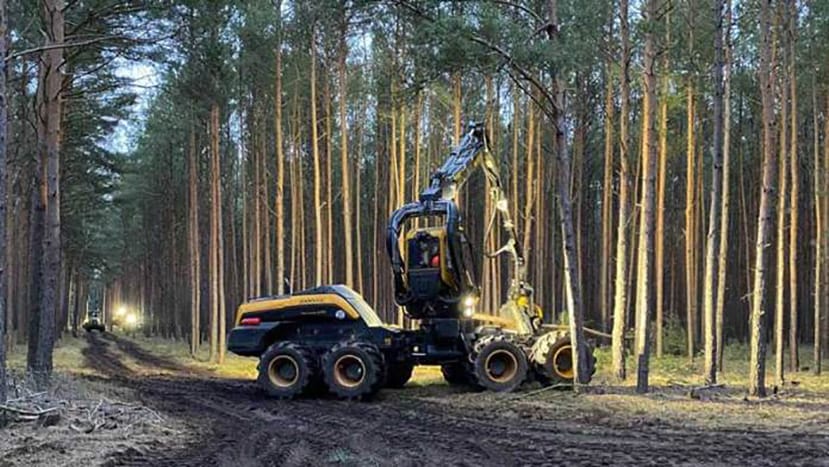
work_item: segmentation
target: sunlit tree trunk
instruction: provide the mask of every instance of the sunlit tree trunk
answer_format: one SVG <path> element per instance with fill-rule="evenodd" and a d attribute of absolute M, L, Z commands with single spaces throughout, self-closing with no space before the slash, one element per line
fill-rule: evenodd
<path fill-rule="evenodd" d="M 645 48 L 643 78 L 645 88 L 643 96 L 642 131 L 643 183 L 641 203 L 642 209 L 639 234 L 636 315 L 636 328 L 635 351 L 637 366 L 637 393 L 648 392 L 650 339 L 649 335 L 651 300 L 651 258 L 654 242 L 654 196 L 656 188 L 657 140 L 654 126 L 656 119 L 656 92 L 657 83 L 655 74 L 656 50 L 654 34 L 650 28 L 645 34 Z M 654 23 L 656 19 L 659 0 L 649 0 L 642 21 Z"/>
<path fill-rule="evenodd" d="M 347 17 L 344 9 L 341 24 L 339 51 L 339 104 L 342 187 L 343 211 L 342 216 L 344 233 L 342 250 L 345 257 L 345 284 L 351 286 L 355 286 L 354 273 L 354 267 L 352 213 L 352 204 L 350 188 L 350 167 L 348 151 L 348 136 L 347 103 L 348 94 L 346 61 L 348 52 L 347 39 Z M 333 244 L 328 248 L 333 249 Z M 358 263 L 361 258 L 357 257 Z"/>
<path fill-rule="evenodd" d="M 723 122 L 722 177 L 723 181 L 721 217 L 720 224 L 720 240 L 716 303 L 715 314 L 717 367 L 718 371 L 723 372 L 724 338 L 724 309 L 728 258 L 729 232 L 730 176 L 731 110 L 730 106 L 731 76 L 731 31 L 732 11 L 731 0 L 726 0 L 725 5 L 724 23 L 725 27 L 724 33 L 723 54 L 724 63 L 723 78 Z"/>
<path fill-rule="evenodd" d="M 775 346 L 775 384 L 783 386 L 785 375 L 784 363 L 785 329 L 785 323 L 784 319 L 786 291 L 786 272 L 788 264 L 786 260 L 787 246 L 786 216 L 788 207 L 788 147 L 787 142 L 788 106 L 788 89 L 784 84 L 781 88 L 781 96 L 780 100 L 781 116 L 779 123 L 779 168 L 778 177 L 779 195 L 777 199 L 777 231 L 775 237 L 776 244 L 775 248 L 776 252 L 775 271 L 776 275 L 775 292 L 774 338 Z M 781 65 L 787 62 L 787 52 L 785 47 L 781 47 L 782 52 Z"/>
<path fill-rule="evenodd" d="M 686 299 L 687 351 L 689 359 L 693 360 L 695 348 L 696 310 L 697 306 L 696 269 L 696 187 L 695 175 L 697 167 L 695 145 L 695 110 L 694 87 L 690 80 L 687 87 L 687 112 L 686 185 L 685 233 L 686 281 Z"/>
<path fill-rule="evenodd" d="M 797 11 L 796 0 L 788 0 L 789 12 L 788 32 L 789 58 L 789 73 L 791 108 L 791 129 L 789 154 L 790 160 L 791 192 L 789 204 L 791 211 L 789 228 L 789 289 L 790 297 L 789 304 L 790 308 L 789 321 L 789 367 L 792 372 L 799 371 L 798 333 L 798 290 L 799 286 L 798 277 L 798 243 L 799 221 L 799 201 L 800 191 L 798 145 L 798 119 L 796 65 L 796 47 Z"/>
<path fill-rule="evenodd" d="M 190 342 L 190 354 L 195 357 L 199 349 L 200 343 L 200 305 L 201 295 L 200 291 L 201 277 L 201 267 L 199 225 L 199 201 L 197 153 L 195 127 L 191 125 L 189 141 L 188 156 L 189 202 L 189 223 L 188 236 L 190 263 L 190 313 L 191 317 Z"/>
<path fill-rule="evenodd" d="M 822 352 L 821 345 L 822 336 L 821 329 L 823 299 L 824 275 L 825 252 L 823 250 L 824 244 L 823 218 L 826 214 L 823 210 L 823 180 L 826 175 L 822 171 L 822 164 L 820 154 L 820 137 L 818 109 L 817 86 L 814 82 L 812 88 L 813 123 L 814 137 L 813 151 L 814 155 L 814 184 L 813 191 L 814 195 L 815 217 L 815 260 L 814 313 L 813 374 L 821 375 Z M 829 97 L 826 102 L 829 104 Z"/>
<path fill-rule="evenodd" d="M 611 60 L 609 56 L 605 65 L 604 128 L 604 165 L 602 199 L 602 252 L 600 270 L 600 310 L 603 330 L 608 331 L 610 323 L 610 283 L 611 251 L 613 240 L 612 223 L 614 164 L 614 128 L 613 130 L 615 108 L 614 103 L 614 84 Z M 608 34 L 612 41 L 613 35 L 613 16 L 611 7 L 611 17 Z"/>
<path fill-rule="evenodd" d="M 210 139 L 210 215 L 209 254 L 208 264 L 209 272 L 209 296 L 210 316 L 209 323 L 210 327 L 209 338 L 209 345 L 210 349 L 209 356 L 211 362 L 217 362 L 219 358 L 219 322 L 220 318 L 219 307 L 219 286 L 218 261 L 219 239 L 218 205 L 219 199 L 218 193 L 219 177 L 219 156 L 215 149 L 218 144 L 213 141 L 219 137 L 213 123 L 213 113 L 218 111 L 218 104 L 212 104 L 209 123 Z M 256 215 L 258 216 L 258 207 Z"/>
<path fill-rule="evenodd" d="M 310 51 L 311 58 L 310 63 L 311 70 L 310 77 L 310 102 L 311 124 L 311 139 L 313 163 L 313 198 L 315 243 L 314 247 L 315 269 L 314 283 L 318 286 L 322 284 L 324 279 L 323 272 L 323 257 L 324 253 L 323 240 L 323 233 L 321 189 L 320 159 L 318 137 L 317 103 L 316 88 L 316 46 L 315 44 L 316 34 L 312 27 Z"/>
<path fill-rule="evenodd" d="M 283 135 L 283 128 L 282 107 L 283 103 L 282 90 L 282 27 L 281 12 L 282 0 L 276 2 L 275 10 L 278 17 L 278 34 L 275 49 L 275 68 L 274 112 L 276 165 L 277 179 L 275 194 L 275 228 L 276 250 L 276 294 L 283 294 L 285 290 L 285 223 L 284 200 L 285 180 L 284 167 L 285 161 Z"/>
<path fill-rule="evenodd" d="M 665 254 L 664 247 L 665 203 L 667 172 L 668 147 L 667 143 L 668 127 L 669 71 L 669 53 L 664 53 L 662 57 L 662 74 L 660 78 L 660 99 L 658 139 L 659 143 L 657 187 L 656 231 L 655 282 L 656 289 L 655 344 L 657 357 L 662 357 L 663 353 L 665 286 L 664 270 Z M 670 10 L 666 14 L 666 31 L 665 42 L 670 44 Z"/>
<path fill-rule="evenodd" d="M 777 171 L 775 136 L 775 121 L 773 87 L 775 82 L 772 34 L 772 23 L 771 0 L 763 0 L 760 4 L 761 9 L 759 26 L 760 34 L 759 48 L 760 60 L 758 69 L 762 107 L 763 141 L 763 159 L 762 190 L 758 216 L 753 291 L 753 297 L 751 302 L 749 395 L 764 397 L 766 393 L 765 382 L 765 358 L 766 354 L 765 333 L 765 315 L 767 311 L 766 291 L 767 271 L 769 264 L 767 252 L 774 223 L 773 219 Z"/>
<path fill-rule="evenodd" d="M 612 371 L 617 380 L 622 380 L 626 379 L 625 356 L 625 337 L 627 306 L 627 282 L 626 278 L 628 247 L 628 236 L 627 225 L 629 221 L 628 191 L 629 177 L 629 160 L 628 156 L 629 138 L 630 74 L 629 70 L 631 50 L 629 34 L 629 23 L 628 0 L 620 0 L 620 28 L 622 49 L 621 62 L 621 101 L 619 121 L 620 133 L 619 157 L 620 161 L 618 202 L 619 206 L 617 229 L 615 259 L 616 258 L 614 307 L 612 337 Z"/>

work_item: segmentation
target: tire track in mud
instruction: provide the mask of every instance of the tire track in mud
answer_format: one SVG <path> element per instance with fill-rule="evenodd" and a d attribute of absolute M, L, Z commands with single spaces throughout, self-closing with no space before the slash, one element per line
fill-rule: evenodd
<path fill-rule="evenodd" d="M 349 465 L 533 465 L 710 464 L 768 465 L 791 464 L 810 465 L 829 462 L 829 439 L 811 434 L 723 431 L 702 431 L 660 424 L 629 427 L 611 426 L 557 419 L 555 413 L 538 413 L 525 408 L 505 411 L 503 406 L 458 407 L 411 397 L 405 391 L 385 390 L 376 402 L 352 403 L 322 398 L 278 401 L 265 398 L 253 381 L 227 380 L 196 373 L 150 353 L 131 342 L 108 334 L 103 338 L 91 334 L 85 354 L 88 364 L 120 384 L 134 389 L 143 402 L 191 427 L 195 437 L 181 446 L 150 452 L 130 451 L 109 459 L 109 465 L 194 465 L 317 465 L 335 463 Z M 142 375 L 122 364 L 110 344 L 145 367 L 177 372 L 173 374 Z M 481 396 L 470 392 L 470 399 Z"/>

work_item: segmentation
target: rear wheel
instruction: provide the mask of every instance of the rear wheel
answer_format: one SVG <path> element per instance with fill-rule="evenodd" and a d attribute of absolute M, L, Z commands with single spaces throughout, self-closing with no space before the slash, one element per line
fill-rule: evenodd
<path fill-rule="evenodd" d="M 346 342 L 334 346 L 323 358 L 323 373 L 325 382 L 331 392 L 341 398 L 346 399 L 368 399 L 377 393 L 385 380 L 383 355 L 375 345 L 364 342 Z"/>
<path fill-rule="evenodd" d="M 574 370 L 572 356 L 572 346 L 570 337 L 565 335 L 561 336 L 556 333 L 549 333 L 540 337 L 533 346 L 531 353 L 531 360 L 538 379 L 543 385 L 564 384 L 572 384 L 574 379 Z M 588 383 L 596 369 L 595 360 L 592 347 L 588 346 L 587 350 L 588 364 Z"/>
<path fill-rule="evenodd" d="M 313 379 L 318 370 L 317 358 L 312 351 L 298 344 L 289 342 L 280 342 L 270 346 L 260 358 L 258 382 L 268 395 L 282 399 L 293 398 L 309 390 Z"/>
<path fill-rule="evenodd" d="M 525 381 L 528 370 L 528 364 L 526 355 L 523 349 L 505 335 L 494 335 L 481 338 L 475 345 L 474 374 L 478 384 L 484 388 L 498 392 L 507 392 L 515 390 Z"/>

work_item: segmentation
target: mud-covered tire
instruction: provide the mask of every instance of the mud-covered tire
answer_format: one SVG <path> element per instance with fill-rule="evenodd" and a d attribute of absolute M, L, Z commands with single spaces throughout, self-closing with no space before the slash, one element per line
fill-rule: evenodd
<path fill-rule="evenodd" d="M 551 332 L 540 337 L 533 346 L 530 355 L 530 360 L 537 379 L 543 385 L 548 386 L 556 384 L 572 384 L 574 377 L 572 361 L 572 349 L 571 340 L 568 335 Z M 591 379 L 596 370 L 596 360 L 591 346 L 587 345 L 588 367 L 588 375 L 587 383 Z"/>
<path fill-rule="evenodd" d="M 474 379 L 472 376 L 472 370 L 470 364 L 460 362 L 441 364 L 441 370 L 444 380 L 451 386 L 474 386 Z"/>
<path fill-rule="evenodd" d="M 322 365 L 324 380 L 330 392 L 342 399 L 353 400 L 365 400 L 371 398 L 377 393 L 387 380 L 383 355 L 376 346 L 370 343 L 357 341 L 358 342 L 346 342 L 335 345 L 323 358 Z"/>
<path fill-rule="evenodd" d="M 317 356 L 309 349 L 301 345 L 291 342 L 280 342 L 272 345 L 261 355 L 258 368 L 259 372 L 257 382 L 269 396 L 281 399 L 290 399 L 306 393 L 311 389 L 319 371 Z"/>
<path fill-rule="evenodd" d="M 413 362 L 396 362 L 389 365 L 388 364 L 385 387 L 398 389 L 404 387 L 406 383 L 410 380 L 413 372 L 414 366 Z"/>
<path fill-rule="evenodd" d="M 497 392 L 509 392 L 515 390 L 526 380 L 529 367 L 526 354 L 523 348 L 508 336 L 503 334 L 481 337 L 474 345 L 473 373 L 476 383 L 482 388 Z"/>

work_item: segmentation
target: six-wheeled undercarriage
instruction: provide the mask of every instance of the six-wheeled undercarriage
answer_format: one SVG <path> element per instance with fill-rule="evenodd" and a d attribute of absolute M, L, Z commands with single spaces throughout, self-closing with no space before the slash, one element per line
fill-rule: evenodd
<path fill-rule="evenodd" d="M 229 336 L 229 350 L 240 355 L 259 357 L 258 382 L 269 395 L 279 398 L 291 398 L 304 394 L 318 394 L 328 392 L 345 399 L 367 399 L 384 387 L 398 388 L 406 385 L 416 365 L 439 365 L 447 383 L 497 391 L 511 391 L 527 381 L 537 380 L 546 385 L 572 382 L 571 346 L 566 331 L 551 330 L 537 336 L 522 336 L 510 330 L 472 319 L 429 319 L 421 321 L 418 329 L 406 330 L 384 324 L 361 296 L 346 286 L 336 285 L 311 289 L 288 296 L 268 298 L 247 302 L 239 308 L 236 325 Z"/>

